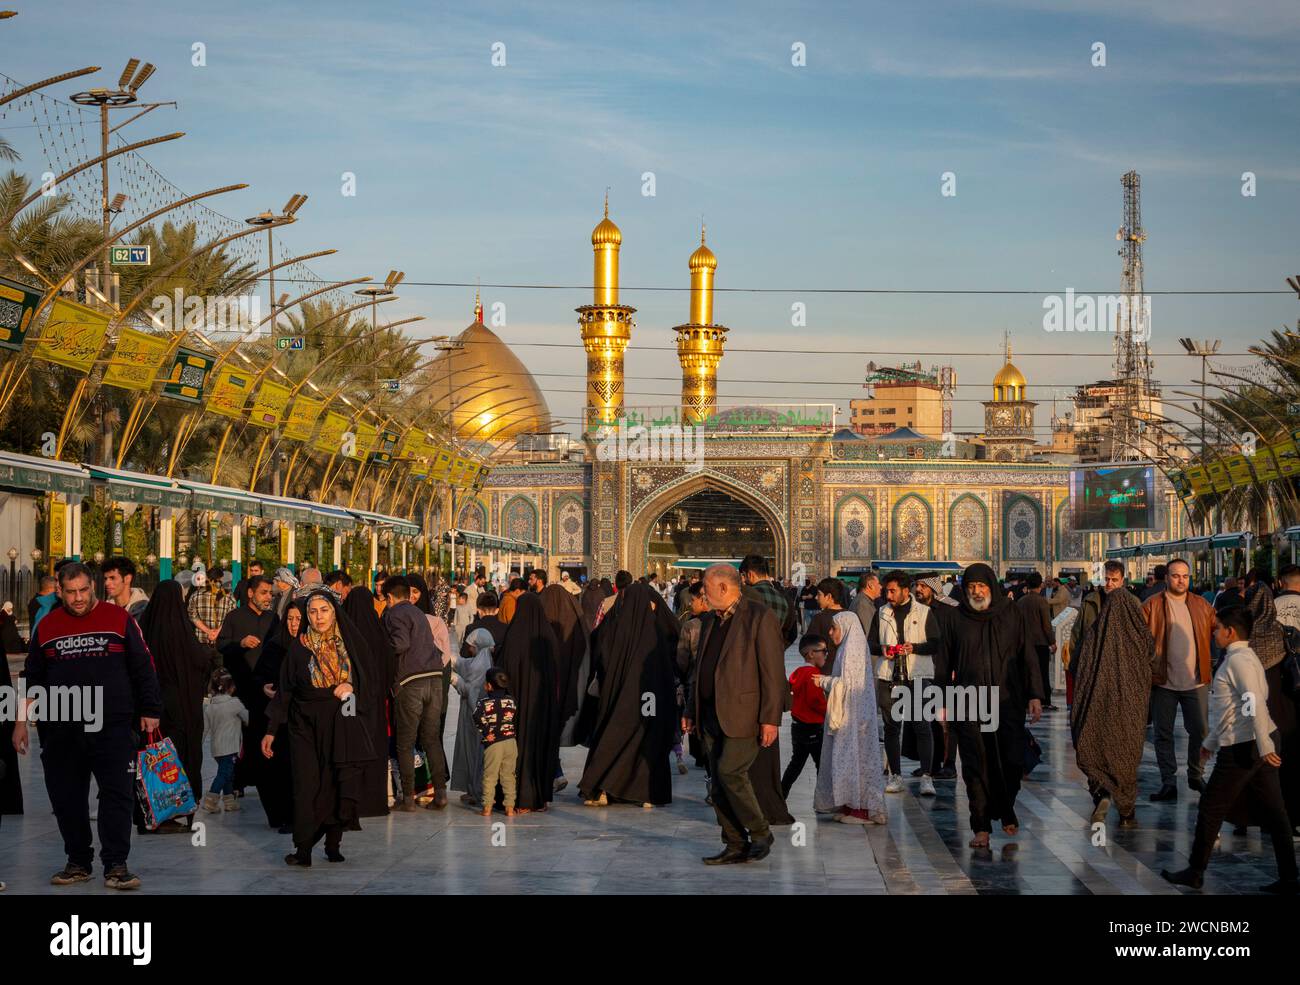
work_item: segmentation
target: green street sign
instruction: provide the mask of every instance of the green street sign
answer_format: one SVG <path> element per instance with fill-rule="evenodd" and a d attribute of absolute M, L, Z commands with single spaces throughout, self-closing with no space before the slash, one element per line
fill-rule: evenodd
<path fill-rule="evenodd" d="M 114 266 L 151 266 L 151 246 L 146 245 L 142 246 L 110 246 L 110 264 Z"/>

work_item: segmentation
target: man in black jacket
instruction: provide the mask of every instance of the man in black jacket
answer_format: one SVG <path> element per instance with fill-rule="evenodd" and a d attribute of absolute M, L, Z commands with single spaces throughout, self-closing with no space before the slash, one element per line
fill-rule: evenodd
<path fill-rule="evenodd" d="M 88 798 L 90 777 L 94 775 L 99 791 L 97 824 L 106 886 L 116 889 L 137 889 L 141 881 L 127 870 L 134 797 L 134 766 L 137 744 L 131 729 L 136 720 L 144 733 L 157 729 L 162 708 L 161 690 L 151 654 L 133 617 L 123 608 L 97 601 L 88 569 L 76 561 L 59 569 L 60 606 L 52 610 L 33 631 L 24 674 L 28 691 L 23 718 L 30 714 L 38 694 L 53 695 L 56 688 L 82 696 L 79 719 L 58 716 L 52 698 L 37 715 L 46 787 L 65 846 L 67 865 L 50 879 L 53 885 L 68 885 L 90 880 L 93 857 Z M 12 741 L 19 754 L 26 754 L 30 744 L 25 720 L 17 722 Z"/>
<path fill-rule="evenodd" d="M 1057 709 L 1051 702 L 1052 690 L 1050 674 L 1051 656 L 1055 649 L 1055 632 L 1051 623 L 1050 603 L 1043 594 L 1043 576 L 1035 570 L 1025 579 L 1025 591 L 1016 602 L 1021 611 L 1026 631 L 1039 663 L 1040 678 L 1047 700 L 1043 707 L 1044 711 L 1052 711 Z"/>
<path fill-rule="evenodd" d="M 443 668 L 441 654 L 436 645 L 426 615 L 410 602 L 410 585 L 404 577 L 392 576 L 384 581 L 382 589 L 388 601 L 382 620 L 397 657 L 396 686 L 394 700 L 395 741 L 404 799 L 393 810 L 405 812 L 414 811 L 414 748 L 417 736 L 427 759 L 435 790 L 429 809 L 440 810 L 447 806 L 447 771 L 440 730 Z"/>
<path fill-rule="evenodd" d="M 769 747 L 777 740 L 787 688 L 780 625 L 770 608 L 743 597 L 740 573 L 729 564 L 716 564 L 705 570 L 704 592 L 712 611 L 703 616 L 698 659 L 689 680 L 682 728 L 687 734 L 698 726 L 709 760 L 713 803 L 725 847 L 721 853 L 704 859 L 705 864 L 730 864 L 760 860 L 769 854 L 774 840 L 748 774 L 761 747 Z"/>

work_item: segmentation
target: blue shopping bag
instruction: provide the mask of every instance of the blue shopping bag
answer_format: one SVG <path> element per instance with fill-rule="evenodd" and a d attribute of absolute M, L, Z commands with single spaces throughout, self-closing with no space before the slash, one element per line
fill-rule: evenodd
<path fill-rule="evenodd" d="M 182 767 L 174 744 L 170 738 L 161 738 L 161 733 L 155 731 L 149 735 L 158 737 L 156 741 L 151 741 L 137 753 L 136 772 L 137 794 L 145 825 L 151 832 L 168 820 L 195 813 L 196 807 L 191 786 Z"/>

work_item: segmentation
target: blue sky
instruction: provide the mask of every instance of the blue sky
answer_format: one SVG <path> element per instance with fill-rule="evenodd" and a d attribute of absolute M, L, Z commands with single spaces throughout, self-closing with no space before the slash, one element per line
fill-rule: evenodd
<path fill-rule="evenodd" d="M 1006 329 L 1038 400 L 1109 372 L 1110 335 L 1053 335 L 1042 331 L 1043 293 L 1117 291 L 1122 172 L 1142 173 L 1148 290 L 1278 290 L 1300 267 L 1294 240 L 1300 205 L 1299 5 L 1285 0 L 1146 2 L 1134 0 L 804 4 L 427 4 L 149 3 L 13 2 L 21 16 L 0 25 L 0 71 L 27 82 L 86 64 L 103 64 L 106 85 L 131 55 L 159 65 L 143 94 L 180 103 L 132 126 L 133 139 L 180 128 L 189 136 L 146 154 L 157 168 L 187 192 L 243 180 L 253 187 L 213 203 L 224 214 L 244 217 L 304 191 L 311 199 L 284 239 L 297 253 L 332 246 L 341 252 L 313 266 L 332 279 L 404 268 L 410 281 L 569 285 L 567 290 L 484 289 L 486 302 L 505 302 L 507 325 L 498 330 L 536 374 L 557 417 L 575 419 L 582 404 L 582 351 L 522 344 L 579 341 L 572 308 L 589 300 L 590 233 L 609 185 L 612 216 L 622 229 L 624 301 L 639 308 L 633 345 L 668 346 L 688 311 L 685 293 L 629 289 L 684 286 L 702 214 L 719 261 L 719 288 L 781 288 L 777 293 L 720 293 L 715 310 L 734 350 L 721 364 L 722 400 L 846 400 L 860 394 L 864 366 L 952 351 L 958 374 L 957 428 L 978 428 Z M 1294 296 L 1155 296 L 1153 350 L 1169 354 L 1183 335 L 1222 338 L 1234 353 L 1298 315 Z M 427 316 L 420 332 L 457 330 L 470 320 L 472 289 L 409 286 L 389 314 Z M 634 350 L 628 353 L 629 404 L 673 404 L 679 371 L 672 351 Z M 814 293 L 839 288 L 1020 290 L 1030 295 L 959 296 Z M 1177 388 L 1197 371 L 1188 357 L 1157 356 L 1156 374 Z M 5 130 L 33 170 L 39 157 L 20 130 Z M 807 304 L 807 328 L 790 327 L 790 305 Z M 957 196 L 940 196 L 940 175 L 955 172 Z M 1241 196 L 1242 172 L 1257 175 L 1257 196 Z M 356 174 L 356 197 L 340 194 L 342 172 Z M 1106 44 L 1106 67 L 1089 64 L 1096 41 Z M 206 45 L 206 67 L 191 65 L 193 43 Z M 806 45 L 806 66 L 791 65 L 793 43 Z M 493 43 L 505 44 L 506 66 L 491 65 Z M 655 196 L 641 195 L 645 171 L 655 173 Z M 824 350 L 879 350 L 875 355 L 819 355 Z M 76 83 L 50 90 L 65 99 Z"/>

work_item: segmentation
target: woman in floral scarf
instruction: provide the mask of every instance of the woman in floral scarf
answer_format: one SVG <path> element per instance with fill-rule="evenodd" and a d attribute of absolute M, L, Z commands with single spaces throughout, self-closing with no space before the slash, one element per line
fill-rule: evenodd
<path fill-rule="evenodd" d="M 319 588 L 308 595 L 305 602 L 306 624 L 296 640 L 290 643 L 282 664 L 280 687 L 267 710 L 268 732 L 262 743 L 263 756 L 290 755 L 293 775 L 293 837 L 296 851 L 284 859 L 290 865 L 310 867 L 312 847 L 324 836 L 327 859 L 332 862 L 345 861 L 340 851 L 343 829 L 356 829 L 363 792 L 363 768 L 374 756 L 368 720 L 372 715 L 367 689 L 379 683 L 365 675 L 363 668 L 372 664 L 365 642 L 350 620 L 340 615 L 338 598 L 329 589 Z M 288 749 L 274 750 L 275 733 L 281 723 L 288 723 Z"/>

